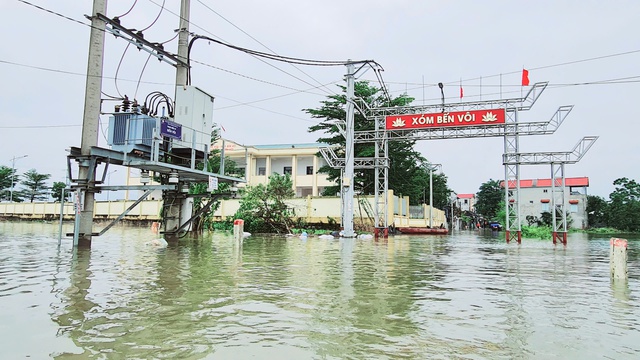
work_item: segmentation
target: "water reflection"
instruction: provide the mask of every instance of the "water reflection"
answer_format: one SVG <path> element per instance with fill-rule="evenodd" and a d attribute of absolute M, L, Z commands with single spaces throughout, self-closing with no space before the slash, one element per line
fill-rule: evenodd
<path fill-rule="evenodd" d="M 60 359 L 87 358 L 390 358 L 636 358 L 640 353 L 636 338 L 640 335 L 638 289 L 637 249 L 630 245 L 629 280 L 623 283 L 610 282 L 608 270 L 608 239 L 571 233 L 568 246 L 553 246 L 550 241 L 524 240 L 522 244 L 506 244 L 503 238 L 471 231 L 448 236 L 415 237 L 399 236 L 378 240 L 263 237 L 250 237 L 239 247 L 228 234 L 210 234 L 161 249 L 144 245 L 155 236 L 146 229 L 121 228 L 94 242 L 92 250 L 71 251 L 68 241 L 57 251 L 57 226 L 0 223 L 0 318 L 12 328 L 0 326 L 0 335 L 11 343 L 6 351 L 12 359 L 43 354 Z M 19 342 L 27 331 L 37 332 L 45 349 L 28 348 Z M 33 316 L 33 322 L 20 322 L 14 314 Z"/>

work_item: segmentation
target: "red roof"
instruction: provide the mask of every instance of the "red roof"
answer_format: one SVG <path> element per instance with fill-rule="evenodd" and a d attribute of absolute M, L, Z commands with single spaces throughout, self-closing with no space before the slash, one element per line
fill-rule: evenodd
<path fill-rule="evenodd" d="M 457 197 L 459 199 L 467 199 L 474 198 L 475 196 L 475 194 L 458 194 Z"/>
<path fill-rule="evenodd" d="M 537 187 L 541 188 L 546 187 L 551 187 L 551 179 L 549 178 L 547 179 L 538 179 L 524 180 L 520 180 L 520 188 L 528 188 Z M 589 187 L 589 177 L 574 177 L 572 178 L 565 178 L 565 185 L 569 187 Z M 510 183 L 509 188 L 515 188 L 515 182 L 511 184 Z M 504 187 L 504 181 L 501 181 L 499 186 Z M 558 183 L 561 181 L 558 179 Z"/>

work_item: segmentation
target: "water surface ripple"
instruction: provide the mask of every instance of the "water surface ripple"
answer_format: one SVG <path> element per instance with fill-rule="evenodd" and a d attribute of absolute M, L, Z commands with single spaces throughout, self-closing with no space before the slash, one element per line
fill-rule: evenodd
<path fill-rule="evenodd" d="M 505 243 L 501 234 L 462 232 L 447 236 L 397 236 L 382 240 L 295 238 L 251 236 L 238 248 L 229 234 L 213 233 L 161 249 L 145 244 L 157 236 L 145 228 L 118 226 L 93 242 L 92 250 L 73 250 L 68 238 L 57 248 L 57 224 L 1 222 L 0 227 L 0 337 L 3 341 L 2 358 L 111 359 L 472 359 L 555 359 L 578 358 L 640 359 L 640 322 L 639 291 L 640 239 L 629 238 L 629 281 L 610 281 L 608 237 L 593 237 L 583 234 L 570 234 L 568 247 L 553 245 L 548 241 L 524 240 L 522 245 Z"/>

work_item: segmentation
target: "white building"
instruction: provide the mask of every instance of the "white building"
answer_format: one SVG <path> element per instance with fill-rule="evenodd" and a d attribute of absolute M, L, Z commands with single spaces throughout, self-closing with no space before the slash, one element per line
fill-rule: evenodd
<path fill-rule="evenodd" d="M 328 181 L 326 174 L 320 174 L 316 171 L 327 163 L 318 155 L 319 147 L 324 144 L 314 143 L 290 144 L 262 145 L 243 145 L 227 140 L 219 140 L 212 145 L 212 149 L 221 150 L 224 142 L 224 156 L 235 162 L 237 167 L 244 173 L 248 185 L 267 184 L 269 176 L 273 174 L 290 174 L 296 197 L 317 196 L 321 195 L 325 187 L 335 185 L 335 183 Z"/>

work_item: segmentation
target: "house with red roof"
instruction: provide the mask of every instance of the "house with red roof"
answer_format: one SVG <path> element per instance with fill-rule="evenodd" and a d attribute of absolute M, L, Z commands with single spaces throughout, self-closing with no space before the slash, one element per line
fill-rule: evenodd
<path fill-rule="evenodd" d="M 475 194 L 457 194 L 457 198 L 456 203 L 458 208 L 459 207 L 463 212 L 466 211 L 470 211 L 474 212 L 475 210 L 476 196 Z"/>

